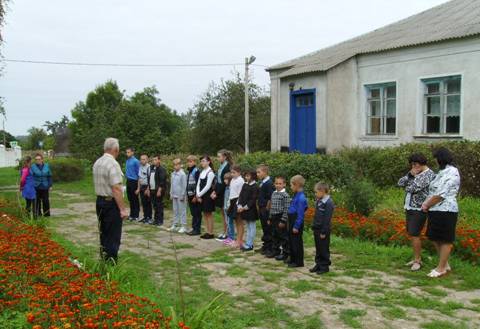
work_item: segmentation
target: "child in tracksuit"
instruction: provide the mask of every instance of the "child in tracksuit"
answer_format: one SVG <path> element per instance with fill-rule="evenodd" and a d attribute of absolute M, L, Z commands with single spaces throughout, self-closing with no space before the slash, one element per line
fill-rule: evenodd
<path fill-rule="evenodd" d="M 269 224 L 272 228 L 272 250 L 266 254 L 266 258 L 274 258 L 279 261 L 287 261 L 289 254 L 288 224 L 288 211 L 291 200 L 285 189 L 286 185 L 286 181 L 284 177 L 275 177 L 275 190 L 272 195 L 271 200 L 270 215 Z"/>
<path fill-rule="evenodd" d="M 329 266 L 331 265 L 330 256 L 330 243 L 331 221 L 335 206 L 329 194 L 329 185 L 322 183 L 317 183 L 315 186 L 316 201 L 315 206 L 315 215 L 312 227 L 314 236 L 316 252 L 315 261 L 315 266 L 309 271 L 313 273 L 321 274 L 329 272 Z"/>
<path fill-rule="evenodd" d="M 192 230 L 186 233 L 192 236 L 201 234 L 201 228 L 202 214 L 201 203 L 197 201 L 196 196 L 196 189 L 200 175 L 200 171 L 197 167 L 197 157 L 193 155 L 189 155 L 187 158 L 188 173 L 187 176 L 187 191 L 188 203 L 190 211 L 192 218 Z"/>
<path fill-rule="evenodd" d="M 225 192 L 224 190 L 224 204 L 223 202 L 224 207 L 223 211 L 225 212 L 225 215 L 227 223 L 227 238 L 222 242 L 226 245 L 229 245 L 235 242 L 235 228 L 234 219 L 231 215 L 230 217 L 228 213 L 230 206 L 230 185 L 232 178 L 232 174 L 229 172 L 224 175 Z"/>
<path fill-rule="evenodd" d="M 173 205 L 174 219 L 169 231 L 174 231 L 178 230 L 178 233 L 186 233 L 186 205 L 187 201 L 186 199 L 187 177 L 185 173 L 182 168 L 182 164 L 180 159 L 173 160 L 174 170 L 171 175 L 171 180 L 170 197 L 172 201 Z"/>
<path fill-rule="evenodd" d="M 307 210 L 308 206 L 307 200 L 303 191 L 305 180 L 301 175 L 297 175 L 291 178 L 290 183 L 292 192 L 294 192 L 294 196 L 291 201 L 288 212 L 289 241 L 290 243 L 290 260 L 288 263 L 288 267 L 304 267 L 304 254 L 303 237 L 304 219 L 305 211 Z"/>
<path fill-rule="evenodd" d="M 257 204 L 258 192 L 259 189 L 256 183 L 256 170 L 250 170 L 245 173 L 245 182 L 240 193 L 237 204 L 237 211 L 246 226 L 246 241 L 240 249 L 243 251 L 248 251 L 253 250 L 256 231 L 256 221 L 258 218 Z"/>

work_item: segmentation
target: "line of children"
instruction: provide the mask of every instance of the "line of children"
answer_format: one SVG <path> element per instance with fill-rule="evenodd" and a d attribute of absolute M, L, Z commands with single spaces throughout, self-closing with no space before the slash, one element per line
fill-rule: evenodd
<path fill-rule="evenodd" d="M 231 158 L 227 150 L 222 150 L 217 154 L 222 164 L 221 168 L 215 173 L 211 159 L 206 155 L 200 159 L 201 172 L 197 167 L 197 158 L 191 154 L 187 159 L 188 175 L 183 171 L 181 159 L 174 159 L 174 171 L 171 175 L 170 195 L 173 205 L 174 219 L 170 230 L 191 235 L 200 235 L 202 216 L 206 220 L 206 231 L 200 238 L 205 239 L 214 239 L 213 213 L 220 204 L 224 218 L 224 230 L 217 240 L 221 240 L 226 245 L 245 251 L 253 251 L 256 232 L 256 221 L 260 219 L 262 230 L 262 247 L 257 250 L 267 257 L 282 261 L 292 268 L 304 266 L 304 255 L 303 236 L 305 212 L 309 206 L 304 192 L 305 180 L 301 175 L 296 175 L 290 179 L 290 189 L 294 194 L 292 199 L 286 191 L 286 178 L 278 176 L 273 183 L 269 175 L 269 168 L 262 164 L 255 170 L 244 171 L 244 178 L 240 166 L 230 165 Z M 312 226 L 316 250 L 315 265 L 309 272 L 321 274 L 328 272 L 331 263 L 329 250 L 331 223 L 334 207 L 327 184 L 317 183 L 315 187 L 315 216 Z M 149 205 L 155 205 L 155 223 L 159 225 L 163 224 L 163 194 L 165 193 L 166 171 L 160 164 L 160 158 L 155 155 L 152 166 L 148 166 L 148 157 L 142 154 L 139 172 L 138 193 L 143 193 L 145 198 L 152 198 L 152 203 L 142 201 L 145 216 L 144 221 L 149 221 Z M 186 232 L 186 206 L 188 202 L 192 219 L 192 230 Z M 218 187 L 220 179 L 223 186 Z"/>

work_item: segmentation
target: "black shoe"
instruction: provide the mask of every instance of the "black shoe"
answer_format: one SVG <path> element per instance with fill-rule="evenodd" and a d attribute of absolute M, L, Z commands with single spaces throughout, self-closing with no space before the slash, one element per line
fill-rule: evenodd
<path fill-rule="evenodd" d="M 280 256 L 280 254 L 275 252 L 270 252 L 265 254 L 266 258 L 277 258 L 275 257 Z"/>
<path fill-rule="evenodd" d="M 318 272 L 320 269 L 318 265 L 315 265 L 313 268 L 309 269 L 309 272 L 312 273 Z"/>
<path fill-rule="evenodd" d="M 202 239 L 208 239 L 206 240 L 210 239 L 214 239 L 214 235 L 212 234 L 205 233 L 199 237 Z"/>
<path fill-rule="evenodd" d="M 251 251 L 253 250 L 253 247 L 247 247 L 243 246 L 239 249 L 244 252 Z"/>
<path fill-rule="evenodd" d="M 187 235 L 192 236 L 196 236 L 202 234 L 199 232 L 195 231 L 191 230 L 193 231 L 187 232 Z"/>
<path fill-rule="evenodd" d="M 329 269 L 321 269 L 316 272 L 318 275 L 321 275 L 329 272 Z"/>
<path fill-rule="evenodd" d="M 278 261 L 282 261 L 287 259 L 289 257 L 284 254 L 279 254 L 275 256 L 275 259 Z"/>
<path fill-rule="evenodd" d="M 294 263 L 289 263 L 288 266 L 290 268 L 296 268 L 303 267 L 303 265 L 301 265 Z"/>

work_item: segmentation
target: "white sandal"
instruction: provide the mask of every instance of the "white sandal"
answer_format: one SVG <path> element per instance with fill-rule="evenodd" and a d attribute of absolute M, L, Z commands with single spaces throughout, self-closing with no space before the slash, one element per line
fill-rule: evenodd
<path fill-rule="evenodd" d="M 439 278 L 446 275 L 447 273 L 448 275 L 448 271 L 440 272 L 436 270 L 438 269 L 433 269 L 427 276 L 431 278 Z"/>
<path fill-rule="evenodd" d="M 422 262 L 420 261 L 414 261 L 411 265 L 411 271 L 417 271 L 421 269 L 422 267 Z"/>

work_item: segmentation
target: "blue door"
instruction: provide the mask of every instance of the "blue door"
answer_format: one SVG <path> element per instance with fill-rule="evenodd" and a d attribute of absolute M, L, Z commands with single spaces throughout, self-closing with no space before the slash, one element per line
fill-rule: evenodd
<path fill-rule="evenodd" d="M 310 89 L 291 92 L 290 109 L 290 151 L 297 151 L 301 153 L 309 154 L 316 153 L 316 118 L 315 95 L 315 89 Z"/>

